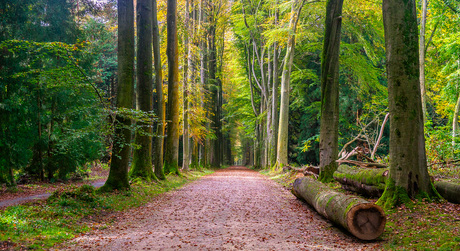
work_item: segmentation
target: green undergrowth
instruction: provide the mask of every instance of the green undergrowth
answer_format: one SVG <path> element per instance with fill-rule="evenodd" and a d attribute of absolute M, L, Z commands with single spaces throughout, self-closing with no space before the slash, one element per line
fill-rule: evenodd
<path fill-rule="evenodd" d="M 151 201 L 153 196 L 175 189 L 204 175 L 213 173 L 209 170 L 184 172 L 181 176 L 173 175 L 168 175 L 166 181 L 147 183 L 140 180 L 135 180 L 128 191 L 116 191 L 112 193 L 99 193 L 91 186 L 85 185 L 78 188 L 74 186 L 54 192 L 46 201 L 39 201 L 27 204 L 12 206 L 0 211 L 0 249 L 50 249 L 56 244 L 75 237 L 91 230 L 94 224 L 89 224 L 96 221 L 100 224 L 106 224 L 110 214 L 119 211 L 141 206 Z"/>

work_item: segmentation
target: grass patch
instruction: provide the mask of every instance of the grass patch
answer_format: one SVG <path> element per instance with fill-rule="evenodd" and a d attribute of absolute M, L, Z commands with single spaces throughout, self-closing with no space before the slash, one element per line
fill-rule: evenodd
<path fill-rule="evenodd" d="M 388 241 L 384 245 L 384 249 L 413 250 L 460 250 L 460 206 L 449 203 L 429 203 L 422 201 L 413 203 L 410 207 L 403 206 L 386 211 L 387 215 L 387 223 L 385 231 L 382 237 Z"/>
<path fill-rule="evenodd" d="M 96 219 L 97 224 L 106 221 L 105 216 L 111 213 L 141 206 L 149 202 L 154 196 L 177 188 L 212 172 L 208 170 L 184 172 L 181 176 L 169 175 L 166 181 L 149 183 L 137 181 L 131 185 L 131 190 L 104 194 L 98 194 L 92 186 L 84 185 L 79 188 L 71 187 L 57 191 L 45 201 L 40 201 L 22 205 L 12 206 L 0 211 L 0 248 L 15 249 L 48 249 L 57 244 L 87 232 L 94 228 L 94 224 L 88 224 Z M 104 228 L 104 224 L 97 227 Z"/>

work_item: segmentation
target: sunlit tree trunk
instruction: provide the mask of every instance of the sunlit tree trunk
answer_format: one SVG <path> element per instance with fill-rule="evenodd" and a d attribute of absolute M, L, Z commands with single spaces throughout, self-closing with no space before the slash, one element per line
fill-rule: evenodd
<path fill-rule="evenodd" d="M 191 64 L 191 48 L 189 44 L 189 36 L 191 36 L 190 21 L 189 13 L 189 9 L 190 1 L 186 0 L 185 23 L 185 27 L 186 33 L 185 31 L 184 47 L 187 52 L 187 60 L 185 60 L 184 68 L 183 91 L 183 152 L 183 158 L 182 167 L 185 171 L 189 169 L 190 160 L 189 127 L 188 119 L 189 107 L 189 102 L 188 98 L 189 90 L 189 68 Z"/>
<path fill-rule="evenodd" d="M 390 173 L 384 193 L 378 202 L 386 208 L 407 202 L 409 198 L 424 197 L 435 197 L 439 196 L 435 190 L 428 175 L 425 151 L 424 126 L 423 122 L 419 76 L 418 33 L 417 20 L 415 0 L 402 1 L 396 0 L 383 0 L 383 15 L 387 64 L 389 111 L 390 115 Z"/>
<path fill-rule="evenodd" d="M 326 10 L 325 36 L 324 37 L 323 52 L 321 66 L 321 108 L 320 131 L 320 181 L 327 182 L 333 179 L 332 175 L 337 168 L 338 140 L 339 104 L 339 54 L 341 31 L 342 12 L 343 0 L 328 0 Z"/>
<path fill-rule="evenodd" d="M 178 162 L 179 144 L 179 107 L 180 103 L 179 96 L 179 79 L 178 56 L 177 23 L 176 24 L 177 14 L 177 0 L 167 0 L 167 46 L 168 68 L 168 110 L 167 119 L 168 117 L 167 132 L 165 150 L 165 156 L 164 169 L 165 173 L 174 173 L 179 174 Z"/>
<path fill-rule="evenodd" d="M 138 40 L 137 45 L 137 103 L 138 109 L 144 112 L 151 112 L 153 107 L 152 91 L 153 93 L 152 78 L 152 0 L 137 0 L 136 9 L 137 7 L 137 36 Z M 137 124 L 138 130 L 135 136 L 135 143 L 137 146 L 133 152 L 133 159 L 130 174 L 131 177 L 140 177 L 149 181 L 156 178 L 152 168 L 152 135 L 153 131 L 150 123 L 139 121 Z"/>
<path fill-rule="evenodd" d="M 278 110 L 279 104 L 279 94 L 278 90 L 279 86 L 278 63 L 278 46 L 276 41 L 273 46 L 274 47 L 273 52 L 273 63 L 272 96 L 272 108 L 271 106 L 272 114 L 272 121 L 271 125 L 272 129 L 272 133 L 270 142 L 270 167 L 274 167 L 276 163 L 277 155 L 277 141 L 279 125 L 279 114 Z M 275 25 L 277 22 L 277 13 L 275 16 Z"/>
<path fill-rule="evenodd" d="M 161 59 L 160 46 L 160 39 L 158 23 L 157 16 L 157 1 L 153 0 L 152 10 L 152 19 L 153 27 L 152 25 L 153 48 L 154 57 L 155 77 L 155 89 L 153 103 L 154 107 L 154 111 L 157 116 L 158 120 L 154 125 L 154 127 L 156 130 L 156 136 L 154 140 L 153 153 L 153 160 L 155 172 L 155 176 L 159 179 L 164 180 L 165 178 L 163 167 L 164 143 L 165 129 L 166 121 L 165 110 L 166 112 L 165 102 L 163 92 L 163 76 Z"/>
<path fill-rule="evenodd" d="M 459 93 L 455 107 L 455 110 L 453 115 L 452 134 L 452 147 L 454 147 L 456 142 L 455 141 L 456 136 L 457 138 L 458 130 L 458 118 L 460 111 L 460 95 Z M 458 70 L 460 73 L 460 61 L 457 62 L 458 66 Z M 460 77 L 457 77 L 457 86 L 460 82 Z"/>
<path fill-rule="evenodd" d="M 133 105 L 134 83 L 134 10 L 133 0 L 118 0 L 118 77 L 117 100 L 117 108 L 121 108 L 132 109 Z M 130 126 L 131 120 L 117 113 L 115 127 L 115 138 L 112 150 L 112 156 L 110 169 L 108 178 L 101 190 L 105 191 L 129 189 L 128 174 L 130 152 L 131 134 Z"/>
<path fill-rule="evenodd" d="M 455 141 L 456 136 L 457 138 L 458 130 L 458 118 L 460 111 L 460 95 L 459 93 L 455 107 L 455 110 L 453 115 L 452 132 L 452 146 L 454 147 L 456 142 Z"/>
<path fill-rule="evenodd" d="M 289 112 L 290 78 L 294 55 L 295 45 L 295 34 L 299 17 L 305 0 L 302 0 L 301 5 L 297 0 L 293 2 L 291 9 L 291 17 L 290 21 L 289 28 L 292 32 L 288 39 L 285 58 L 284 59 L 283 69 L 281 79 L 281 99 L 280 106 L 279 125 L 278 129 L 277 152 L 277 162 L 276 166 L 279 168 L 288 165 L 288 134 Z"/>
<path fill-rule="evenodd" d="M 216 21 L 212 12 L 208 17 L 209 26 L 208 33 L 208 50 L 209 54 L 208 61 L 208 70 L 209 74 L 208 83 L 208 89 L 210 93 L 210 104 L 208 108 L 210 112 L 209 114 L 209 118 L 213 123 L 209 125 L 214 132 L 216 138 L 210 141 L 210 147 L 209 151 L 210 159 L 210 163 L 212 167 L 220 167 L 219 159 L 219 155 L 220 143 L 218 137 L 217 139 L 219 129 L 218 126 L 219 122 L 218 113 L 218 85 L 216 77 L 217 64 L 216 47 Z"/>
<path fill-rule="evenodd" d="M 419 50 L 420 72 L 420 83 L 421 95 L 422 109 L 423 121 L 425 124 L 426 120 L 427 111 L 426 108 L 426 100 L 425 77 L 425 30 L 426 26 L 427 8 L 427 0 L 421 0 L 422 4 L 422 8 L 420 24 L 420 31 Z"/>

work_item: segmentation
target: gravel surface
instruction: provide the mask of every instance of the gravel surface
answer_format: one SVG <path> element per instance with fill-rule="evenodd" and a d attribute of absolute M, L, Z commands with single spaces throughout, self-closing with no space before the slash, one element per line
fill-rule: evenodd
<path fill-rule="evenodd" d="M 157 196 L 145 206 L 121 213 L 117 221 L 106 228 L 96 229 L 92 232 L 74 239 L 65 249 L 82 250 L 224 250 L 365 250 L 379 249 L 379 242 L 363 242 L 334 227 L 307 205 L 296 199 L 287 189 L 256 172 L 243 167 L 231 167 L 216 172 L 187 185 L 180 189 Z"/>

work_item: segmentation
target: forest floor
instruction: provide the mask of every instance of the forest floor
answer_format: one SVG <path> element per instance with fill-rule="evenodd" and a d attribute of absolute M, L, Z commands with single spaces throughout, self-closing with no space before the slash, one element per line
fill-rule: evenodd
<path fill-rule="evenodd" d="M 112 221 L 104 223 L 91 231 L 76 238 L 59 248 L 65 249 L 80 250 L 213 250 L 362 250 L 382 249 L 382 240 L 370 242 L 359 240 L 336 228 L 306 204 L 296 199 L 286 188 L 255 171 L 242 167 L 232 167 L 219 170 L 179 189 L 154 197 L 150 203 L 112 216 Z"/>
<path fill-rule="evenodd" d="M 45 182 L 33 182 L 25 184 L 19 184 L 12 190 L 6 187 L 0 187 L 0 209 L 13 205 L 29 202 L 39 199 L 45 199 L 51 195 L 54 191 L 61 190 L 70 186 L 80 186 L 86 184 L 91 184 L 96 187 L 102 186 L 107 178 L 109 172 L 108 168 L 104 168 L 99 164 L 92 167 L 87 177 L 83 177 L 76 180 L 58 181 L 53 183 Z"/>

